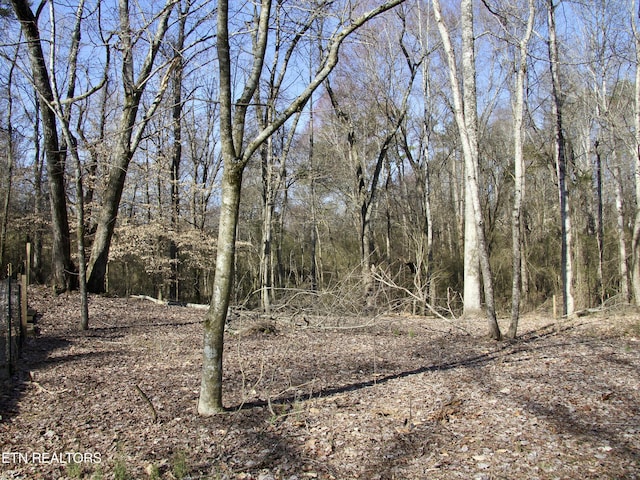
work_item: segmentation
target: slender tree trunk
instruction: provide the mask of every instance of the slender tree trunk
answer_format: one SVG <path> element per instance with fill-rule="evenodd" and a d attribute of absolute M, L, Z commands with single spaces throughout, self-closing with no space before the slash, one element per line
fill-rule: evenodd
<path fill-rule="evenodd" d="M 2 214 L 2 223 L 0 229 L 0 266 L 5 266 L 5 261 L 7 232 L 8 228 L 10 207 L 12 192 L 14 157 L 14 145 L 13 138 L 14 134 L 13 127 L 13 94 L 12 90 L 13 82 L 13 76 L 16 65 L 17 57 L 19 49 L 16 48 L 15 55 L 9 69 L 7 81 L 7 100 L 6 123 L 7 144 L 6 149 L 7 160 L 6 171 L 6 180 L 3 205 Z"/>
<path fill-rule="evenodd" d="M 558 186 L 561 222 L 561 278 L 563 298 L 563 316 L 571 316 L 574 311 L 573 283 L 572 244 L 571 216 L 569 202 L 569 194 L 567 184 L 567 167 L 563 127 L 562 106 L 562 96 L 558 68 L 559 64 L 555 22 L 555 6 L 552 0 L 547 0 L 547 7 L 549 34 L 549 53 L 552 82 L 552 114 L 554 119 L 555 151 L 555 157 L 558 181 Z"/>
<path fill-rule="evenodd" d="M 493 280 L 490 264 L 489 253 L 484 231 L 484 222 L 479 195 L 478 154 L 478 137 L 477 100 L 475 54 L 475 36 L 473 22 L 473 0 L 463 0 L 461 5 L 462 11 L 462 37 L 463 49 L 462 56 L 464 108 L 464 114 L 467 130 L 469 154 L 465 156 L 465 173 L 470 191 L 470 197 L 473 203 L 473 211 L 476 227 L 477 245 L 484 291 L 485 307 L 487 312 L 489 333 L 490 338 L 501 340 L 501 333 L 497 321 L 494 301 Z"/>
<path fill-rule="evenodd" d="M 85 249 L 85 235 L 84 212 L 83 187 L 82 174 L 82 168 L 79 157 L 75 154 L 75 166 L 77 201 L 77 235 L 79 270 L 79 285 L 81 301 L 81 329 L 88 330 L 89 326 L 88 297 L 87 293 Z"/>
<path fill-rule="evenodd" d="M 625 303 L 631 302 L 631 291 L 629 281 L 629 275 L 627 261 L 627 250 L 625 228 L 625 219 L 623 205 L 623 196 L 622 173 L 619 165 L 614 160 L 613 164 L 616 165 L 614 169 L 614 178 L 616 190 L 615 198 L 616 204 L 616 211 L 618 235 L 619 270 L 620 282 L 620 293 Z"/>
<path fill-rule="evenodd" d="M 514 200 L 512 212 L 512 299 L 511 320 L 507 336 L 512 339 L 516 337 L 520 314 L 523 269 L 522 264 L 522 226 L 521 221 L 523 213 L 522 205 L 525 191 L 525 164 L 523 152 L 523 130 L 525 91 L 525 85 L 527 70 L 528 44 L 532 34 L 535 9 L 534 0 L 529 0 L 529 15 L 526 32 L 520 43 L 515 90 L 514 119 Z"/>
<path fill-rule="evenodd" d="M 275 195 L 273 181 L 273 149 L 270 137 L 261 151 L 262 159 L 263 197 L 262 228 L 262 238 L 260 255 L 261 297 L 262 308 L 264 313 L 269 314 L 271 313 L 272 278 L 271 274 L 272 270 L 272 261 L 273 219 Z"/>
<path fill-rule="evenodd" d="M 473 196 L 473 183 L 477 181 L 476 173 L 477 167 L 473 165 L 477 160 L 477 143 L 476 130 L 470 134 L 469 129 L 477 129 L 477 120 L 475 92 L 475 73 L 468 70 L 475 70 L 473 29 L 469 32 L 468 9 L 465 5 L 468 1 L 462 1 L 463 19 L 466 14 L 467 22 L 463 29 L 463 64 L 465 95 L 464 102 L 461 95 L 455 56 L 450 39 L 450 35 L 442 17 L 441 8 L 439 0 L 433 0 L 434 11 L 439 31 L 443 41 L 449 69 L 450 82 L 454 98 L 454 113 L 462 141 L 464 162 L 464 213 L 463 217 L 464 245 L 464 283 L 463 287 L 464 315 L 470 318 L 477 317 L 481 311 L 480 267 L 478 229 L 475 216 Z M 473 142 L 475 142 L 475 151 L 471 151 Z M 467 96 L 471 104 L 466 106 Z M 466 83 L 467 78 L 470 83 Z"/>
<path fill-rule="evenodd" d="M 217 45 L 220 91 L 220 117 L 221 143 L 224 167 L 222 181 L 222 193 L 216 259 L 216 269 L 210 308 L 205 319 L 203 365 L 198 411 L 202 415 L 213 415 L 224 410 L 222 398 L 222 386 L 224 331 L 232 289 L 235 258 L 235 244 L 241 191 L 242 175 L 249 158 L 242 158 L 246 116 L 249 102 L 257 89 L 266 51 L 271 4 L 271 0 L 262 0 L 254 48 L 254 61 L 250 76 L 247 80 L 242 93 L 235 105 L 232 96 L 232 65 L 230 53 L 229 30 L 229 1 L 220 0 L 218 6 L 217 31 Z"/>
<path fill-rule="evenodd" d="M 185 43 L 185 28 L 190 6 L 190 1 L 186 1 L 179 11 L 178 35 L 173 47 L 174 52 L 173 59 L 174 70 L 171 77 L 173 86 L 172 113 L 173 142 L 171 168 L 171 227 L 173 236 L 170 240 L 169 250 L 171 269 L 171 273 L 169 293 L 171 299 L 178 301 L 180 292 L 179 283 L 179 274 L 180 266 L 178 245 L 174 236 L 178 235 L 180 230 L 180 170 L 182 159 L 182 126 L 183 104 L 182 94 L 184 70 L 183 50 Z"/>
<path fill-rule="evenodd" d="M 171 166 L 171 223 L 172 237 L 170 240 L 169 248 L 171 271 L 169 294 L 170 298 L 174 300 L 178 300 L 179 292 L 179 253 L 177 243 L 174 236 L 178 235 L 180 228 L 179 222 L 180 216 L 180 166 L 182 158 L 182 74 L 183 70 L 181 59 L 178 58 L 179 65 L 174 72 L 173 81 L 173 106 L 172 111 L 173 133 L 173 146 Z M 182 50 L 180 45 L 178 51 Z"/>
<path fill-rule="evenodd" d="M 179 174 L 179 165 L 172 162 L 172 212 L 171 219 L 172 237 L 169 241 L 170 272 L 169 287 L 169 298 L 173 300 L 178 300 L 180 290 L 179 285 L 179 254 L 178 245 L 174 236 L 179 235 L 179 206 L 179 189 L 173 185 L 178 182 L 173 178 L 177 178 Z"/>
<path fill-rule="evenodd" d="M 34 212 L 35 216 L 39 221 L 42 217 L 43 211 L 43 187 L 42 183 L 43 163 L 40 147 L 40 110 L 37 92 L 34 91 L 34 100 L 35 108 L 33 142 L 34 146 L 33 165 L 34 191 Z M 42 249 L 43 243 L 43 232 L 40 226 L 36 224 L 35 228 L 33 242 L 33 259 L 32 263 L 33 277 L 38 284 L 44 283 L 42 268 L 43 269 Z"/>
<path fill-rule="evenodd" d="M 595 185 L 596 207 L 596 238 L 598 253 L 598 257 L 596 285 L 597 294 L 599 298 L 599 304 L 602 305 L 605 301 L 604 278 L 604 233 L 603 202 L 603 189 L 602 160 L 598 140 L 595 145 Z"/>
<path fill-rule="evenodd" d="M 313 97 L 310 98 L 309 137 L 309 155 L 308 159 L 309 163 L 310 179 L 310 204 L 311 209 L 310 230 L 311 245 L 310 246 L 310 255 L 311 291 L 315 292 L 318 288 L 318 253 L 317 211 L 316 176 L 314 162 L 314 118 Z M 311 66 L 309 71 L 311 72 Z"/>
<path fill-rule="evenodd" d="M 432 213 L 431 194 L 431 175 L 429 162 L 430 134 L 429 126 L 430 118 L 428 107 L 431 98 L 429 74 L 428 69 L 428 63 L 423 59 L 423 93 L 425 106 L 423 111 L 421 157 L 420 161 L 422 166 L 421 171 L 421 192 L 422 208 L 424 219 L 422 234 L 426 252 L 423 255 L 426 263 L 425 272 L 427 287 L 427 291 L 426 300 L 430 305 L 434 305 L 436 300 L 436 283 L 433 274 L 434 267 L 433 263 L 434 233 Z M 423 44 L 422 49 L 423 55 L 427 56 L 427 49 Z"/>
<path fill-rule="evenodd" d="M 55 75 L 51 79 L 52 92 L 55 100 L 54 107 L 57 116 L 60 121 L 60 125 L 63 136 L 62 149 L 66 154 L 70 153 L 74 163 L 76 194 L 76 232 L 78 259 L 78 280 L 81 302 L 81 329 L 88 330 L 89 326 L 89 318 L 86 279 L 84 208 L 84 198 L 82 176 L 82 165 L 78 151 L 77 140 L 72 134 L 70 128 L 71 109 L 73 105 L 72 101 L 63 108 Z M 76 10 L 76 19 L 71 38 L 72 38 L 67 68 L 68 70 L 67 99 L 72 99 L 75 95 L 78 55 L 81 38 L 81 26 L 84 9 L 84 0 L 80 0 Z M 56 42 L 56 19 L 54 5 L 50 2 L 51 38 L 50 63 L 52 73 L 56 70 L 55 58 Z"/>
<path fill-rule="evenodd" d="M 632 284 L 634 301 L 636 305 L 640 305 L 640 32 L 637 25 L 640 21 L 640 3 L 636 5 L 634 0 L 634 6 L 636 9 L 636 15 L 632 21 L 633 31 L 634 31 L 636 68 L 635 73 L 635 113 L 634 117 L 635 135 L 634 167 L 635 201 L 635 213 L 632 240 Z"/>
<path fill-rule="evenodd" d="M 465 318 L 476 318 L 482 315 L 481 294 L 481 275 L 477 233 L 471 188 L 468 176 L 465 175 L 464 194 L 464 271 L 463 298 L 463 310 Z"/>

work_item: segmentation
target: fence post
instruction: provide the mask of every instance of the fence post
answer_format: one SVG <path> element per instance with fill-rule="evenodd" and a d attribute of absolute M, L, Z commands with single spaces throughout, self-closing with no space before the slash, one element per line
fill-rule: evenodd
<path fill-rule="evenodd" d="M 26 284 L 28 285 L 30 284 L 31 264 L 31 242 L 27 242 L 26 245 L 26 263 L 25 267 L 26 279 Z"/>
<path fill-rule="evenodd" d="M 27 331 L 28 311 L 28 300 L 27 296 L 28 276 L 26 273 L 21 276 L 21 305 L 20 326 L 20 330 L 21 336 L 20 341 L 21 345 L 25 340 Z"/>
<path fill-rule="evenodd" d="M 7 328 L 6 343 L 6 361 L 7 373 L 10 378 L 13 373 L 13 362 L 12 341 L 11 337 L 12 333 L 12 324 L 11 319 L 12 315 L 11 300 L 11 277 L 9 276 L 6 281 L 7 285 L 6 290 L 7 296 L 6 319 Z"/>

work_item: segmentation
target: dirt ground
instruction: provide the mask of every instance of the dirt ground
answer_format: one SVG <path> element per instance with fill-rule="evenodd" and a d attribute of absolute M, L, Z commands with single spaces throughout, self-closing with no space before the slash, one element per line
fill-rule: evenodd
<path fill-rule="evenodd" d="M 0 479 L 105 478 L 280 479 L 640 479 L 640 312 L 629 308 L 611 309 L 557 323 L 540 312 L 523 318 L 517 342 L 496 342 L 485 339 L 485 323 L 402 316 L 362 319 L 293 317 L 266 320 L 252 313 L 234 314 L 226 338 L 224 400 L 230 412 L 207 419 L 196 414 L 201 364 L 203 310 L 161 305 L 138 299 L 90 298 L 91 330 L 79 332 L 79 296 L 70 295 L 55 297 L 43 288 L 30 290 L 30 305 L 39 312 L 39 335 L 26 344 L 19 373 L 0 389 Z"/>

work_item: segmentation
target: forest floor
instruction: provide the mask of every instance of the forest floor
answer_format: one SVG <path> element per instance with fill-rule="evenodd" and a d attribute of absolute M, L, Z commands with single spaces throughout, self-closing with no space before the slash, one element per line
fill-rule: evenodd
<path fill-rule="evenodd" d="M 640 311 L 621 307 L 557 322 L 540 312 L 524 316 L 517 342 L 497 342 L 485 339 L 486 323 L 403 316 L 362 319 L 293 317 L 268 321 L 249 312 L 233 315 L 226 337 L 224 399 L 229 413 L 203 418 L 196 413 L 201 370 L 203 310 L 159 305 L 144 300 L 90 297 L 90 331 L 79 332 L 79 297 L 75 294 L 55 297 L 43 288 L 30 290 L 30 305 L 39 312 L 38 335 L 27 342 L 18 374 L 0 387 L 0 479 L 106 478 L 125 479 L 163 478 L 260 479 L 640 479 Z"/>

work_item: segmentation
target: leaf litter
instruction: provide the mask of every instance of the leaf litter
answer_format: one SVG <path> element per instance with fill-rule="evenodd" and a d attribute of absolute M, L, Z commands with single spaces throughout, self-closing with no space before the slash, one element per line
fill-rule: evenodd
<path fill-rule="evenodd" d="M 18 373 L 4 384 L 0 397 L 0 479 L 98 478 L 229 479 L 473 479 L 640 478 L 640 314 L 634 307 L 618 308 L 558 322 L 542 311 L 523 316 L 520 337 L 511 343 L 486 340 L 483 320 L 447 322 L 436 318 L 392 315 L 371 321 L 362 318 L 282 319 L 247 313 L 232 316 L 225 343 L 224 400 L 229 412 L 209 418 L 198 417 L 196 409 L 200 379 L 204 311 L 137 300 L 90 296 L 90 331 L 80 332 L 79 298 L 76 293 L 55 297 L 43 288 L 32 288 L 29 305 L 39 311 L 38 336 L 27 341 Z"/>

